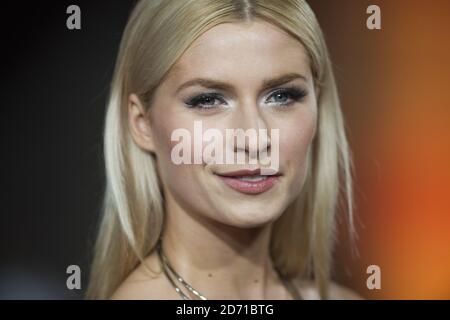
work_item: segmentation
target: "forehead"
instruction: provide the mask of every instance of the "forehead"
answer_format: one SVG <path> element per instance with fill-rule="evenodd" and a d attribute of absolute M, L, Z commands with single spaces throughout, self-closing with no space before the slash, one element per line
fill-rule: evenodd
<path fill-rule="evenodd" d="M 310 78 L 310 68 L 308 56 L 304 47 L 298 40 L 280 28 L 267 22 L 258 20 L 250 23 L 227 23 L 216 26 L 204 33 L 192 43 L 172 68 L 173 80 L 180 82 L 192 77 L 199 77 L 204 76 L 237 82 L 246 82 L 263 78 L 270 78 L 286 72 L 298 72 Z"/>

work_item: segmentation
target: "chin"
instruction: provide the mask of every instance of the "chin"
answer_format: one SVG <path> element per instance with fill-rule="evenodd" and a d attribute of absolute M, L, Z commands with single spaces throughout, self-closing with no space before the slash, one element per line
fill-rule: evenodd
<path fill-rule="evenodd" d="M 249 204 L 236 202 L 234 205 L 225 205 L 218 210 L 222 212 L 221 216 L 225 218 L 223 222 L 229 225 L 242 228 L 250 228 L 261 227 L 274 221 L 284 212 L 285 206 L 277 205 L 273 203 L 268 205 L 264 202 L 254 202 L 258 200 L 253 200 L 253 203 Z"/>

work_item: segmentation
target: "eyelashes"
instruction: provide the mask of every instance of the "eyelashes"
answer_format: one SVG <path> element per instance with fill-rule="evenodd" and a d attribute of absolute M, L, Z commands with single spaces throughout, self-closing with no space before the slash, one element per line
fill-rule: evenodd
<path fill-rule="evenodd" d="M 201 94 L 190 99 L 186 102 L 185 102 L 188 107 L 190 108 L 209 109 L 215 108 L 218 106 L 213 104 L 211 106 L 210 102 L 214 103 L 215 100 L 219 100 L 221 103 L 225 103 L 224 99 L 223 98 L 220 94 L 214 93 L 204 93 L 206 94 Z"/>
<path fill-rule="evenodd" d="M 288 87 L 277 89 L 270 94 L 266 102 L 273 103 L 275 107 L 288 107 L 297 102 L 302 102 L 307 95 L 307 91 L 305 89 L 295 86 Z M 221 94 L 213 92 L 209 93 L 205 93 L 192 97 L 185 102 L 187 108 L 205 110 L 218 108 L 222 104 L 226 104 L 225 100 Z M 216 101 L 219 101 L 219 104 L 216 104 Z"/>
<path fill-rule="evenodd" d="M 294 87 L 289 87 L 275 90 L 269 97 L 275 97 L 279 95 L 286 95 L 290 97 L 290 101 L 286 102 L 278 103 L 279 106 L 288 106 L 296 102 L 301 102 L 305 98 L 307 94 L 307 90 L 298 87 L 292 86 Z"/>

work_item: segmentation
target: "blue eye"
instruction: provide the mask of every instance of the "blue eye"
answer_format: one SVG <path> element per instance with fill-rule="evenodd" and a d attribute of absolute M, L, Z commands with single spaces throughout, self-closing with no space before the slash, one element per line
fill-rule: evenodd
<path fill-rule="evenodd" d="M 275 100 L 275 104 L 281 106 L 288 106 L 294 103 L 294 102 L 298 102 L 303 100 L 307 94 L 306 90 L 295 87 L 289 87 L 291 88 L 286 88 L 280 89 L 271 94 L 269 98 L 273 97 L 280 100 L 276 101 Z"/>
<path fill-rule="evenodd" d="M 289 106 L 295 102 L 301 101 L 307 96 L 307 91 L 298 87 L 293 86 L 293 87 L 282 88 L 277 90 L 270 95 L 269 98 L 273 97 L 277 100 L 274 102 L 276 106 Z M 198 109 L 203 110 L 213 109 L 217 108 L 222 104 L 226 103 L 224 99 L 220 94 L 212 92 L 213 93 L 206 93 L 195 96 L 189 99 L 185 103 L 188 108 Z M 216 103 L 217 100 L 220 103 Z"/>
<path fill-rule="evenodd" d="M 223 103 L 225 103 L 221 95 L 214 93 L 205 93 L 207 94 L 202 94 L 194 97 L 190 99 L 186 102 L 186 105 L 190 108 L 206 109 L 210 109 L 218 107 L 219 105 L 213 103 L 217 100 L 219 100 Z"/>

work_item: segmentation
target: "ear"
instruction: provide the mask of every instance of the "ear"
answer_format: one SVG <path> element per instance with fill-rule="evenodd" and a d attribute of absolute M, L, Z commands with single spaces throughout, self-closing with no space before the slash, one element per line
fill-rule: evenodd
<path fill-rule="evenodd" d="M 153 137 L 151 131 L 151 127 L 148 114 L 145 109 L 139 98 L 136 94 L 130 94 L 128 101 L 128 116 L 130 132 L 135 143 L 141 148 L 147 151 L 154 152 L 154 144 Z"/>

